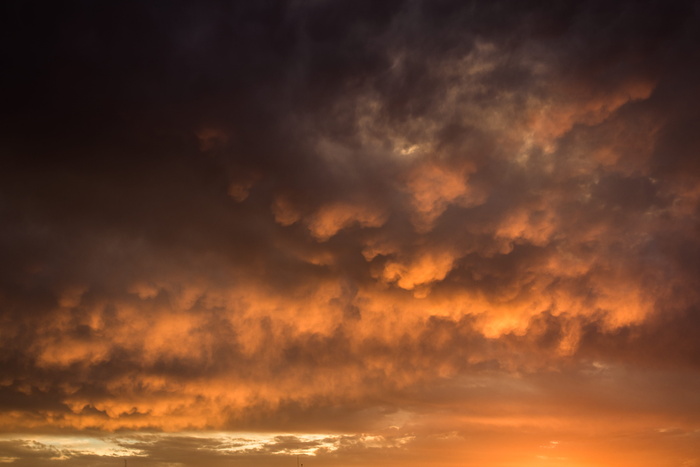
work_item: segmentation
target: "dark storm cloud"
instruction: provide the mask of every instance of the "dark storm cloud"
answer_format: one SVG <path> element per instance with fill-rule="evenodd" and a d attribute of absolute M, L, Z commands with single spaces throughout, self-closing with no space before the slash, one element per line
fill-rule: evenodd
<path fill-rule="evenodd" d="M 465 390 L 465 379 L 490 389 L 522 376 L 563 415 L 566 411 L 565 382 L 604 378 L 590 368 L 614 368 L 604 375 L 631 391 L 618 367 L 633 366 L 644 381 L 662 366 L 686 376 L 690 387 L 696 387 L 699 257 L 697 137 L 698 11 L 696 2 L 632 2 L 272 1 L 175 3 L 13 2 L 4 5 L 3 77 L 0 190 L 0 296 L 2 425 L 5 431 L 67 429 L 242 429 L 358 432 L 403 424 L 404 412 L 427 414 L 437 398 L 460 401 L 464 392 L 499 414 L 504 397 L 533 402 L 525 392 Z M 579 418 L 590 406 L 615 404 L 604 392 L 619 387 L 583 386 Z M 656 386 L 648 406 L 674 420 L 679 409 L 661 403 L 668 387 Z M 692 393 L 679 391 L 677 397 L 698 415 Z"/>

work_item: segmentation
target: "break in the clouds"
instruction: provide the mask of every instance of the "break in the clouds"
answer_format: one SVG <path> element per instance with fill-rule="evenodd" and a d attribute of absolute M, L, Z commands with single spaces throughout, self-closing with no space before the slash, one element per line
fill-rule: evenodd
<path fill-rule="evenodd" d="M 109 465 L 126 456 L 136 465 L 228 465 L 234 461 L 286 466 L 302 455 L 308 465 L 583 465 L 700 466 L 700 293 L 700 143 L 699 5 L 690 1 L 479 2 L 330 0 L 249 2 L 10 2 L 3 5 L 3 70 L 0 189 L 0 462 L 18 465 Z"/>

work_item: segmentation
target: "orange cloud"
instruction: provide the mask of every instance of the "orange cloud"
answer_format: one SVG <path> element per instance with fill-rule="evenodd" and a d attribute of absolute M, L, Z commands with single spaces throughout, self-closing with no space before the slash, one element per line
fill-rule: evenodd
<path fill-rule="evenodd" d="M 308 227 L 311 234 L 319 241 L 326 241 L 335 235 L 341 230 L 355 224 L 361 227 L 380 227 L 386 220 L 386 214 L 380 209 L 376 207 L 368 205 L 342 202 L 322 205 L 308 220 Z"/>
<path fill-rule="evenodd" d="M 476 169 L 469 165 L 459 168 L 444 166 L 435 163 L 427 162 L 418 165 L 410 172 L 406 183 L 414 213 L 412 220 L 418 232 L 427 232 L 431 230 L 435 221 L 447 208 L 451 203 L 466 207 L 474 206 L 480 204 L 484 201 L 484 195 L 468 184 L 468 175 Z"/>
<path fill-rule="evenodd" d="M 700 181 L 695 18 L 691 2 L 581 3 L 542 7 L 522 2 L 336 2 L 239 2 L 232 12 L 212 4 L 180 7 L 157 14 L 137 2 L 76 12 L 57 7 L 39 21 L 33 8 L 13 8 L 10 33 L 8 118 L 1 125 L 0 220 L 0 463 L 29 467 L 108 465 L 131 455 L 135 465 L 278 466 L 305 455 L 307 467 L 360 465 L 686 467 L 700 464 L 699 439 Z"/>

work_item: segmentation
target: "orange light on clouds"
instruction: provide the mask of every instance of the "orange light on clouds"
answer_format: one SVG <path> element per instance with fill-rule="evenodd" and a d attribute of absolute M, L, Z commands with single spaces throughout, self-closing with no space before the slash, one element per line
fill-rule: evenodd
<path fill-rule="evenodd" d="M 508 0 L 492 2 L 332 0 L 148 6 L 144 4 L 10 4 L 5 15 L 3 123 L 0 138 L 0 463 L 20 467 L 107 467 L 128 462 L 129 467 L 260 466 L 350 467 L 354 466 L 531 467 L 700 467 L 700 235 L 700 139 L 697 135 L 700 70 L 696 2 L 557 2 L 543 6 Z"/>

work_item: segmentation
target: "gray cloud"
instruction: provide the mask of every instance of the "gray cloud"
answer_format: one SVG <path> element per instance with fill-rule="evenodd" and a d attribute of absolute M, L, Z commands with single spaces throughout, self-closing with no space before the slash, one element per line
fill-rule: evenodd
<path fill-rule="evenodd" d="M 649 430 L 680 426 L 690 434 L 697 419 L 698 240 L 697 87 L 697 5 L 693 2 L 590 2 L 575 3 L 364 1 L 164 4 L 11 3 L 4 7 L 6 74 L 1 132 L 0 211 L 0 423 L 5 434 L 93 430 L 101 436 L 116 431 L 246 430 L 281 433 L 339 433 L 323 460 L 340 463 L 371 444 L 361 436 L 385 436 L 377 451 L 404 452 L 404 443 L 387 441 L 391 425 L 419 452 L 431 436 L 480 436 L 478 426 L 502 423 L 509 410 L 541 429 L 547 409 L 563 419 L 603 424 L 618 414 L 643 413 Z M 193 449 L 210 441 L 172 436 L 142 443 L 151 465 L 167 465 L 176 453 L 194 464 Z M 19 437 L 2 448 L 18 464 L 64 462 L 52 447 Z M 254 454 L 273 459 L 295 439 L 279 437 Z M 109 459 L 71 451 L 71 465 L 108 465 Z M 212 466 L 223 461 L 214 447 L 204 454 Z M 614 394 L 631 394 L 630 406 Z"/>

